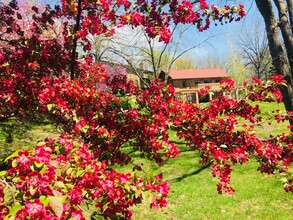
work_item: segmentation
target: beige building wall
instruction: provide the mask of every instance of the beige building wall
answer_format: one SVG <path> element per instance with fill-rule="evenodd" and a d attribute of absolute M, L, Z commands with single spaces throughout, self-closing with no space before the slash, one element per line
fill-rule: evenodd
<path fill-rule="evenodd" d="M 221 79 L 220 78 L 216 78 L 214 79 L 199 79 L 201 80 L 194 79 L 176 80 L 173 81 L 173 84 L 175 88 L 180 89 L 199 89 L 205 86 L 209 86 L 212 88 L 210 89 L 219 90 L 220 86 L 220 84 L 219 83 Z"/>
<path fill-rule="evenodd" d="M 127 76 L 127 80 L 129 81 L 132 80 L 136 86 L 137 85 L 140 89 L 141 88 L 140 81 L 139 77 L 135 74 L 129 74 L 128 72 Z"/>

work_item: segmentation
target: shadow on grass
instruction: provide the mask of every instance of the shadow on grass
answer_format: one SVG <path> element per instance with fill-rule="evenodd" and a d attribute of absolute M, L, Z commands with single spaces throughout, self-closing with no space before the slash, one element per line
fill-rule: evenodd
<path fill-rule="evenodd" d="M 176 141 L 170 140 L 170 142 L 175 144 L 178 145 L 185 145 L 185 142 L 183 141 Z"/>
<path fill-rule="evenodd" d="M 17 150 L 21 148 L 26 149 L 33 147 L 35 147 L 35 145 L 40 139 L 42 140 L 46 138 L 47 134 L 55 134 L 59 133 L 56 128 L 55 124 L 48 120 L 41 118 L 20 119 L 12 117 L 0 122 L 0 170 L 6 169 L 8 165 L 4 163 L 5 158 Z"/>
<path fill-rule="evenodd" d="M 207 164 L 194 171 L 191 173 L 185 174 L 180 177 L 178 177 L 174 179 L 170 180 L 170 182 L 179 182 L 186 178 L 190 177 L 191 176 L 199 174 L 199 173 L 208 168 L 212 165 L 212 162 L 211 162 Z"/>

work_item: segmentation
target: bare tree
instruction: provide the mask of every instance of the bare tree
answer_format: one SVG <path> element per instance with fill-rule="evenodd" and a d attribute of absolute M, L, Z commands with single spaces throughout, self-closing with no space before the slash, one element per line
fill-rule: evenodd
<path fill-rule="evenodd" d="M 94 56 L 95 62 L 99 63 L 100 62 L 105 61 L 106 58 L 107 60 L 107 56 L 104 55 L 111 50 L 111 44 L 113 40 L 111 39 L 114 37 L 106 37 L 103 35 L 90 35 L 89 37 L 88 35 L 88 40 L 89 40 L 92 46 L 92 49 L 91 54 Z"/>
<path fill-rule="evenodd" d="M 187 54 L 191 54 L 194 49 L 209 45 L 209 41 L 216 35 L 211 34 L 207 36 L 204 40 L 198 41 L 194 40 L 186 39 L 186 36 L 192 34 L 194 30 L 191 30 L 192 26 L 174 26 L 172 33 L 172 38 L 170 43 L 164 45 L 160 48 L 160 52 L 156 58 L 155 53 L 157 49 L 154 44 L 152 39 L 147 38 L 148 44 L 148 51 L 147 55 L 152 59 L 148 61 L 152 64 L 152 69 L 156 76 L 158 77 L 162 70 L 166 73 L 166 79 L 175 62 L 180 58 Z M 183 42 L 188 42 L 188 45 L 184 45 Z"/>
<path fill-rule="evenodd" d="M 242 53 L 240 52 L 236 49 L 232 47 L 229 52 L 229 56 L 226 59 L 225 63 L 225 67 L 224 69 L 230 76 L 235 82 L 236 85 L 238 86 L 242 86 L 244 82 L 250 81 L 251 80 L 253 76 L 253 72 L 247 68 L 246 67 L 244 60 L 242 58 Z"/>
<path fill-rule="evenodd" d="M 136 28 L 135 30 L 129 27 L 117 31 L 115 35 L 109 39 L 101 37 L 91 37 L 90 41 L 94 47 L 92 52 L 98 62 L 104 61 L 126 65 L 131 69 L 132 73 L 138 75 L 143 85 L 148 87 L 149 78 L 158 78 L 163 70 L 167 75 L 163 78 L 167 79 L 168 74 L 175 62 L 186 54 L 208 42 L 213 36 L 212 34 L 200 42 L 195 41 L 193 42 L 188 41 L 188 46 L 184 45 L 185 38 L 187 34 L 190 34 L 190 29 L 193 26 L 174 26 L 172 30 L 172 38 L 169 44 L 160 43 L 146 35 L 142 29 Z M 147 78 L 145 77 L 146 73 L 150 74 Z"/>
<path fill-rule="evenodd" d="M 176 60 L 173 65 L 172 69 L 194 69 L 196 65 L 195 64 L 195 60 L 193 56 L 192 57 L 192 53 L 187 53 L 185 54 Z"/>
<path fill-rule="evenodd" d="M 268 78 L 269 68 L 272 62 L 269 50 L 269 47 L 267 39 L 265 36 L 265 32 L 260 24 L 262 22 L 255 22 L 258 24 L 251 28 L 247 29 L 247 27 L 241 29 L 243 30 L 237 41 L 237 43 L 240 49 L 240 54 L 245 63 L 245 67 L 248 67 L 251 71 L 255 73 L 257 78 L 267 80 Z"/>
<path fill-rule="evenodd" d="M 205 57 L 200 57 L 200 58 L 196 60 L 196 68 L 215 68 L 222 69 L 222 70 L 226 69 L 226 59 L 224 59 L 224 57 L 218 55 L 210 54 Z"/>

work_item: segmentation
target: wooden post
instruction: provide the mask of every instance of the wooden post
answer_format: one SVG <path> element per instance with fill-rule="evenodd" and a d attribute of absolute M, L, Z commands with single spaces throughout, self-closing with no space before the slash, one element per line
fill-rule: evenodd
<path fill-rule="evenodd" d="M 197 90 L 195 94 L 196 98 L 196 104 L 199 104 L 199 99 L 198 92 Z"/>
<path fill-rule="evenodd" d="M 239 101 L 239 90 L 237 88 L 235 91 L 235 95 L 236 101 Z"/>
<path fill-rule="evenodd" d="M 212 92 L 209 92 L 209 101 L 211 101 L 213 97 L 212 98 L 213 94 Z"/>
<path fill-rule="evenodd" d="M 247 99 L 248 93 L 247 88 L 245 88 L 244 91 L 245 95 L 245 99 Z"/>

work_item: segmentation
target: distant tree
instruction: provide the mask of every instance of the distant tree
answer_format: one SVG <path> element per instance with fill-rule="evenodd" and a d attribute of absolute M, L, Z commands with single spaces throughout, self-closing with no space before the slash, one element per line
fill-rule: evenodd
<path fill-rule="evenodd" d="M 247 27 L 243 28 L 241 33 L 237 41 L 237 45 L 239 45 L 240 54 L 245 63 L 245 67 L 248 67 L 253 73 L 254 71 L 256 78 L 263 79 L 267 80 L 272 62 L 267 39 L 265 36 L 265 32 L 260 24 L 262 22 L 257 22 L 257 24 L 247 30 Z"/>
<path fill-rule="evenodd" d="M 247 68 L 245 66 L 245 62 L 243 61 L 241 53 L 238 51 L 232 46 L 229 47 L 227 57 L 221 56 L 211 55 L 207 55 L 209 56 L 201 58 L 198 60 L 196 60 L 196 68 L 215 68 L 220 69 L 227 72 L 235 82 L 236 86 L 240 86 L 246 81 L 250 81 L 253 76 L 253 72 L 252 72 Z"/>
<path fill-rule="evenodd" d="M 189 40 L 186 39 L 187 35 L 190 35 L 190 26 L 180 26 L 174 26 L 172 30 L 172 37 L 169 44 L 162 45 L 158 50 L 155 44 L 153 39 L 147 36 L 148 48 L 146 51 L 146 56 L 150 58 L 148 58 L 149 65 L 151 66 L 152 70 L 155 74 L 155 76 L 159 76 L 159 75 L 163 69 L 166 74 L 168 77 L 169 72 L 178 60 L 179 59 L 185 57 L 186 59 L 188 53 L 192 53 L 195 48 L 198 48 L 209 41 L 213 36 L 211 35 L 204 39 L 203 41 Z M 183 41 L 188 41 L 189 43 L 183 47 L 182 44 Z M 193 63 L 191 60 L 189 62 Z M 159 52 L 159 54 L 156 53 Z"/>
<path fill-rule="evenodd" d="M 246 66 L 245 62 L 243 62 L 241 53 L 237 52 L 237 50 L 234 50 L 230 52 L 228 57 L 225 63 L 225 67 L 224 69 L 231 77 L 235 82 L 236 85 L 239 86 L 243 85 L 244 82 L 249 81 L 250 81 L 253 76 L 253 72 L 246 68 Z"/>
<path fill-rule="evenodd" d="M 112 41 L 112 37 L 109 36 L 108 38 L 103 35 L 90 35 L 89 37 L 88 35 L 88 40 L 89 40 L 92 46 L 92 47 L 91 51 L 87 52 L 90 54 L 94 57 L 94 61 L 98 63 L 105 59 L 105 54 L 110 48 L 109 44 L 110 45 Z M 89 54 L 85 54 L 85 56 L 87 55 Z"/>
<path fill-rule="evenodd" d="M 191 53 L 187 53 L 185 54 L 181 57 L 179 58 L 174 62 L 173 69 L 194 69 L 195 67 L 195 62 L 194 58 L 193 58 Z"/>
<path fill-rule="evenodd" d="M 225 69 L 225 61 L 224 57 L 223 57 L 216 55 L 212 55 L 210 54 L 205 57 L 200 58 L 196 60 L 196 68 L 212 68 Z"/>

